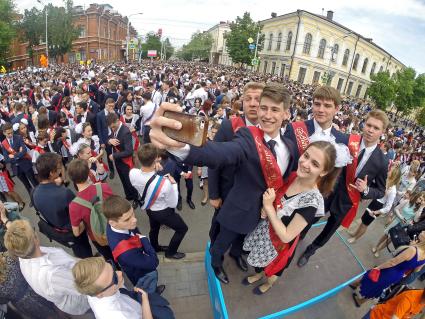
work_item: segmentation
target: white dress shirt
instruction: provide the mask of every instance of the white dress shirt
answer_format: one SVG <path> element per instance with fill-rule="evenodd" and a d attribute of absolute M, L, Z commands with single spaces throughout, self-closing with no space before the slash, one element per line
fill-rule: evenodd
<path fill-rule="evenodd" d="M 155 110 L 155 104 L 151 101 L 149 101 L 141 107 L 140 112 L 140 116 L 142 120 L 142 125 L 149 125 L 152 118 L 152 116 Z"/>
<path fill-rule="evenodd" d="M 314 119 L 313 118 L 314 127 L 315 131 L 314 134 L 324 135 L 329 136 L 333 134 L 331 134 L 332 126 L 332 125 L 328 128 L 324 130 L 321 127 L 318 122 Z"/>
<path fill-rule="evenodd" d="M 361 145 L 359 150 L 359 154 L 364 148 L 365 150 L 365 151 L 361 160 L 360 163 L 357 164 L 356 172 L 356 176 L 359 174 L 367 162 L 373 152 L 377 146 L 377 144 L 373 145 L 374 146 L 365 147 L 364 141 L 362 139 Z"/>
<path fill-rule="evenodd" d="M 90 308 L 86 296 L 80 294 L 76 289 L 74 285 L 74 279 L 72 273 L 72 268 L 78 260 L 70 255 L 60 248 L 46 247 L 39 247 L 44 254 L 42 257 L 27 259 L 19 258 L 20 268 L 25 279 L 34 291 L 39 295 L 52 302 L 61 310 L 72 315 L 81 315 L 87 312 Z"/>
<path fill-rule="evenodd" d="M 155 211 L 163 210 L 167 208 L 176 208 L 178 201 L 178 191 L 177 184 L 172 184 L 168 178 L 164 177 L 165 181 L 155 202 L 150 208 L 150 210 Z M 143 172 L 139 169 L 134 168 L 130 170 L 129 177 L 132 185 L 136 188 L 140 195 L 142 195 L 144 191 L 145 186 L 148 180 L 153 176 L 155 172 Z M 151 183 L 146 193 L 145 203 L 142 209 L 145 209 L 159 179 L 158 175 Z"/>
<path fill-rule="evenodd" d="M 397 191 L 396 190 L 396 186 L 394 185 L 387 190 L 386 189 L 385 195 L 384 197 L 377 200 L 379 202 L 385 205 L 379 210 L 379 211 L 383 213 L 383 214 L 387 214 L 391 209 L 395 199 Z"/>
<path fill-rule="evenodd" d="M 141 305 L 136 301 L 124 294 L 122 294 L 118 291 L 117 293 L 112 296 L 105 297 L 101 298 L 88 296 L 88 301 L 92 310 L 93 310 L 96 319 L 142 319 L 142 314 Z"/>

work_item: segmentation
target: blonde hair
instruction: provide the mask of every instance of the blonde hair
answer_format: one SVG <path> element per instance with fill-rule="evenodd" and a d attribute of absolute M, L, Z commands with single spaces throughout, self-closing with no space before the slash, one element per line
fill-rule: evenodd
<path fill-rule="evenodd" d="M 77 262 L 72 269 L 72 273 L 74 278 L 75 288 L 76 286 L 77 291 L 84 295 L 95 296 L 99 293 L 102 288 L 96 285 L 95 282 L 99 277 L 103 271 L 105 267 L 106 263 L 103 257 L 92 257 L 84 259 Z"/>
<path fill-rule="evenodd" d="M 9 224 L 7 231 L 4 237 L 5 248 L 6 247 L 10 254 L 22 258 L 31 258 L 34 253 L 36 248 L 35 243 L 36 235 L 30 223 L 26 220 L 16 220 Z"/>
<path fill-rule="evenodd" d="M 265 86 L 265 84 L 264 83 L 256 82 L 249 82 L 244 86 L 243 91 L 244 96 L 248 90 L 263 90 Z"/>
<path fill-rule="evenodd" d="M 387 190 L 393 186 L 398 186 L 400 182 L 401 178 L 401 170 L 399 166 L 394 166 L 390 171 L 388 174 L 386 184 L 386 188 Z"/>
<path fill-rule="evenodd" d="M 413 160 L 411 163 L 409 171 L 411 171 L 411 172 L 416 174 L 420 165 L 420 161 L 416 160 Z"/>

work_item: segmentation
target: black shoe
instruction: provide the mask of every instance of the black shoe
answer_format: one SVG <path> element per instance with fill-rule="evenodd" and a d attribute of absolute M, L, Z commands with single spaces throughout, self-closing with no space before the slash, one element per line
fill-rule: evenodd
<path fill-rule="evenodd" d="M 133 200 L 132 205 L 133 209 L 137 209 L 138 205 L 139 207 L 139 202 L 137 200 Z"/>
<path fill-rule="evenodd" d="M 182 203 L 181 199 L 180 199 L 177 204 L 176 209 L 177 207 L 177 210 L 181 211 L 182 209 Z"/>
<path fill-rule="evenodd" d="M 240 269 L 245 272 L 249 271 L 248 270 L 248 266 L 247 263 L 243 257 L 241 256 L 235 257 L 230 255 L 235 261 L 235 262 L 239 269 Z"/>
<path fill-rule="evenodd" d="M 213 265 L 212 269 L 213 268 L 215 275 L 219 281 L 225 284 L 228 284 L 229 282 L 228 276 L 227 275 L 223 267 L 222 266 L 218 267 L 214 267 Z"/>
<path fill-rule="evenodd" d="M 309 259 L 313 254 L 314 253 L 309 253 L 306 251 L 305 251 L 298 260 L 297 265 L 299 266 L 297 267 L 302 267 L 306 265 L 308 263 Z"/>
<path fill-rule="evenodd" d="M 156 249 L 155 247 L 156 252 L 166 252 L 168 250 L 168 246 L 163 246 L 159 245 Z"/>
<path fill-rule="evenodd" d="M 191 209 L 195 209 L 195 206 L 191 199 L 187 199 L 187 203 L 188 205 Z"/>
<path fill-rule="evenodd" d="M 26 204 L 27 203 L 23 202 L 19 204 L 19 210 L 20 212 L 25 208 Z"/>
<path fill-rule="evenodd" d="M 186 256 L 185 253 L 177 252 L 173 254 L 169 254 L 165 253 L 165 257 L 171 259 L 181 259 L 185 257 Z"/>
<path fill-rule="evenodd" d="M 115 173 L 115 172 L 111 170 L 109 173 L 109 179 L 112 179 L 110 180 L 114 179 Z"/>
<path fill-rule="evenodd" d="M 165 285 L 158 285 L 156 288 L 155 292 L 160 295 L 163 293 L 166 287 Z"/>

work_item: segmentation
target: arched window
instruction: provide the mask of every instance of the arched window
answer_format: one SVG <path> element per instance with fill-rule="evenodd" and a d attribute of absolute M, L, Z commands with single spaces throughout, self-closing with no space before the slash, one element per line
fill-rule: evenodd
<path fill-rule="evenodd" d="M 286 45 L 286 51 L 289 51 L 291 47 L 292 38 L 292 34 L 291 30 L 288 34 Z"/>
<path fill-rule="evenodd" d="M 368 65 L 368 59 L 367 57 L 364 61 L 362 69 L 362 71 L 360 72 L 365 73 Z"/>
<path fill-rule="evenodd" d="M 353 65 L 353 70 L 357 70 L 358 63 L 359 59 L 359 54 L 356 54 Z"/>
<path fill-rule="evenodd" d="M 375 61 L 372 65 L 371 71 L 370 72 L 370 76 L 374 74 L 375 73 L 376 63 Z"/>
<path fill-rule="evenodd" d="M 320 58 L 324 59 L 324 54 L 326 46 L 326 41 L 325 39 L 321 39 L 320 41 L 318 53 L 317 57 Z"/>
<path fill-rule="evenodd" d="M 270 33 L 269 35 L 269 39 L 268 50 L 270 51 L 272 48 L 273 37 L 273 33 Z"/>
<path fill-rule="evenodd" d="M 337 59 L 338 54 L 339 50 L 339 45 L 337 44 L 335 44 L 332 51 L 332 55 L 331 58 L 334 63 Z"/>
<path fill-rule="evenodd" d="M 304 45 L 303 49 L 303 53 L 306 54 L 310 54 L 311 45 L 312 41 L 312 35 L 309 33 L 307 33 L 305 37 Z"/>
<path fill-rule="evenodd" d="M 281 31 L 278 35 L 276 50 L 279 51 L 281 47 L 282 38 L 282 34 Z"/>
<path fill-rule="evenodd" d="M 383 67 L 382 64 L 379 70 L 379 72 L 382 72 L 383 71 Z"/>
<path fill-rule="evenodd" d="M 348 49 L 346 49 L 344 53 L 342 64 L 343 66 L 347 66 L 348 61 L 350 53 L 350 50 Z"/>

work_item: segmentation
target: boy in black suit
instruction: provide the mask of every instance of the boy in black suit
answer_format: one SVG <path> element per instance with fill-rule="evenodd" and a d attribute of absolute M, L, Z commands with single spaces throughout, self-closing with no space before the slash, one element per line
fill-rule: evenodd
<path fill-rule="evenodd" d="M 375 110 L 368 113 L 362 135 L 361 140 L 355 141 L 352 134 L 349 141 L 349 148 L 356 148 L 354 156 L 353 163 L 344 168 L 333 195 L 332 200 L 329 204 L 330 215 L 324 228 L 322 231 L 307 248 L 298 261 L 298 266 L 301 267 L 307 264 L 310 257 L 321 247 L 326 244 L 341 224 L 347 229 L 355 217 L 359 203 L 361 199 L 377 199 L 382 198 L 385 194 L 386 183 L 388 168 L 388 160 L 378 145 L 381 136 L 385 131 L 389 122 L 387 115 L 382 110 Z"/>

